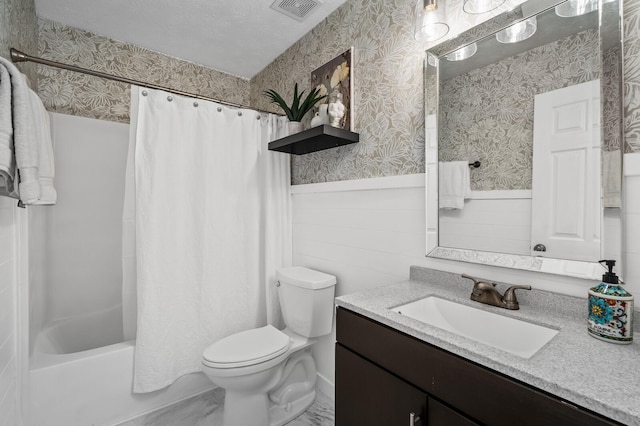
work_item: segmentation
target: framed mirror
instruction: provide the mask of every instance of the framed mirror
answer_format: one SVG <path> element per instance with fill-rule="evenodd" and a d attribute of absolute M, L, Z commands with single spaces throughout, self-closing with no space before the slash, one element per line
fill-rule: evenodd
<path fill-rule="evenodd" d="M 427 256 L 592 279 L 597 279 L 603 272 L 598 260 L 605 258 L 620 259 L 621 248 L 622 116 L 621 75 L 621 3 L 617 0 L 579 0 L 555 1 L 529 0 L 519 6 L 427 51 L 425 63 L 425 105 L 427 200 Z"/>

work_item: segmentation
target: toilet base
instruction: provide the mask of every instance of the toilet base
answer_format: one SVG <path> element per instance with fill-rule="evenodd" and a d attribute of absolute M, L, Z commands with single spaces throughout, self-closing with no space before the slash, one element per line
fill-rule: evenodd
<path fill-rule="evenodd" d="M 315 390 L 310 393 L 284 406 L 272 405 L 269 410 L 270 416 L 270 421 L 269 426 L 281 426 L 291 421 L 305 412 L 313 403 L 316 397 L 316 392 Z"/>

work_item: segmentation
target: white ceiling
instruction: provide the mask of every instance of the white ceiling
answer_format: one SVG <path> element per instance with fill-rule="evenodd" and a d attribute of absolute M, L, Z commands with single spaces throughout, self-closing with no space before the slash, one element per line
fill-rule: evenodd
<path fill-rule="evenodd" d="M 61 23 L 203 65 L 230 74 L 248 79 L 254 76 L 341 5 L 346 0 L 318 0 L 320 4 L 300 22 L 270 8 L 272 0 L 35 0 L 37 15 Z"/>

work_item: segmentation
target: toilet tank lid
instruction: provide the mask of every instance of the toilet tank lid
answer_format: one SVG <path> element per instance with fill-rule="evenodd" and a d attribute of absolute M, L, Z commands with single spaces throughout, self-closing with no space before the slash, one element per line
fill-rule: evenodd
<path fill-rule="evenodd" d="M 277 270 L 277 279 L 283 282 L 294 286 L 316 290 L 334 286 L 336 283 L 336 277 L 332 275 L 324 273 L 303 267 L 290 267 Z"/>

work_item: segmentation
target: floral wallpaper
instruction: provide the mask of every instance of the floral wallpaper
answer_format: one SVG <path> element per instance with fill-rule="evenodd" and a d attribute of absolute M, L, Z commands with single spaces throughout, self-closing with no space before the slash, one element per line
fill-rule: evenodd
<path fill-rule="evenodd" d="M 37 23 L 34 0 L 2 0 L 0 3 L 0 56 L 10 59 L 10 48 L 14 48 L 26 52 L 37 52 L 37 44 L 38 36 Z M 27 63 L 20 63 L 17 66 L 28 78 L 32 88 L 37 91 L 37 76 L 35 64 Z"/>
<path fill-rule="evenodd" d="M 349 47 L 354 46 L 354 105 L 355 131 L 360 132 L 360 143 L 292 158 L 292 183 L 299 184 L 365 178 L 424 172 L 424 111 L 422 91 L 424 50 L 433 47 L 416 42 L 413 37 L 413 0 L 348 0 L 345 4 L 251 80 L 251 105 L 260 108 L 271 108 L 261 91 L 272 89 L 291 96 L 294 83 L 309 84 L 309 73 Z M 640 0 L 627 0 L 625 4 L 625 41 L 624 74 L 626 151 L 640 151 Z M 460 32 L 490 18 L 492 14 L 467 16 L 461 12 L 461 0 L 447 1 L 448 21 Z M 521 3 L 517 1 L 505 7 Z"/>
<path fill-rule="evenodd" d="M 439 140 L 439 161 L 480 160 L 483 167 L 471 170 L 471 190 L 518 190 L 531 188 L 532 175 L 534 95 L 600 78 L 599 47 L 598 31 L 588 30 L 530 50 L 444 81 L 440 83 Z"/>
<path fill-rule="evenodd" d="M 624 100 L 625 152 L 640 152 L 640 1 L 636 0 L 627 0 L 624 4 L 624 60 L 623 64 L 624 82 Z"/>
<path fill-rule="evenodd" d="M 245 105 L 249 105 L 249 81 L 139 47 L 114 40 L 45 19 L 39 19 L 39 55 L 45 58 L 137 80 L 153 83 L 226 101 Z M 39 82 L 39 94 L 49 111 L 120 122 L 129 122 L 130 85 L 38 64 Z"/>

